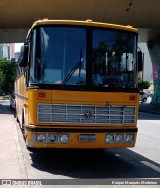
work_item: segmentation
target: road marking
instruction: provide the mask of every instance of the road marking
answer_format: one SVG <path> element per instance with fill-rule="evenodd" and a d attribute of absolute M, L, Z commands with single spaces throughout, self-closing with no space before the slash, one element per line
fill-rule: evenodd
<path fill-rule="evenodd" d="M 155 123 L 160 125 L 160 122 L 149 120 L 147 121 L 154 123 Z"/>
<path fill-rule="evenodd" d="M 160 168 L 155 165 L 154 165 L 149 162 L 145 161 L 142 161 L 140 162 L 147 166 L 158 172 L 160 172 Z"/>

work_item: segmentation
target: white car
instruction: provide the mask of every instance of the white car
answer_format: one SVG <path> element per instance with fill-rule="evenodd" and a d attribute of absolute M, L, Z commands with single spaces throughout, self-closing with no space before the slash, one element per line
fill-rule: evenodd
<path fill-rule="evenodd" d="M 10 97 L 9 100 L 10 98 L 10 107 L 11 109 L 15 109 L 16 105 L 15 107 L 15 101 L 14 97 Z"/>
<path fill-rule="evenodd" d="M 140 101 L 143 102 L 147 102 L 147 98 L 149 97 L 148 93 L 145 91 L 140 91 Z"/>

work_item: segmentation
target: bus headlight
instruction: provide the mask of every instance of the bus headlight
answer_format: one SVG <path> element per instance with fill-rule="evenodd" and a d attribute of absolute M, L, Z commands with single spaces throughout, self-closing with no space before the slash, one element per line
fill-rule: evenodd
<path fill-rule="evenodd" d="M 131 143 L 134 142 L 134 134 L 126 134 L 125 142 L 129 143 L 127 142 Z"/>
<path fill-rule="evenodd" d="M 114 140 L 114 135 L 112 134 L 108 134 L 107 136 L 106 134 L 105 141 L 107 143 L 112 143 Z"/>
<path fill-rule="evenodd" d="M 51 143 L 56 142 L 58 141 L 58 137 L 57 134 L 52 134 L 48 136 L 48 142 L 53 142 Z"/>
<path fill-rule="evenodd" d="M 37 137 L 37 141 L 40 142 L 44 142 L 46 139 L 46 135 L 44 134 L 38 134 Z"/>
<path fill-rule="evenodd" d="M 68 143 L 69 141 L 69 135 L 67 134 L 61 134 L 59 138 L 61 144 L 62 143 Z"/>
<path fill-rule="evenodd" d="M 116 134 L 115 137 L 115 142 L 119 143 L 123 142 L 124 138 L 124 134 Z"/>

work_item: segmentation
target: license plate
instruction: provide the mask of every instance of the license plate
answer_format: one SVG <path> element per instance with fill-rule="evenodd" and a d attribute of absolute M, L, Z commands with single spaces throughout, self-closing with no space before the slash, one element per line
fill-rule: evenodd
<path fill-rule="evenodd" d="M 80 135 L 79 138 L 79 142 L 95 142 L 96 140 L 96 135 Z"/>

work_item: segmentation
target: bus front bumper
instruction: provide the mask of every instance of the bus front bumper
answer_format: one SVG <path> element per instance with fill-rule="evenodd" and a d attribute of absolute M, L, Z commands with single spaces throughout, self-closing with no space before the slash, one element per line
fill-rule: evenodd
<path fill-rule="evenodd" d="M 91 129 L 79 128 L 75 129 L 71 128 L 35 128 L 27 126 L 26 128 L 25 126 L 26 143 L 27 147 L 36 148 L 92 148 L 90 149 L 97 148 L 123 148 L 134 147 L 136 141 L 137 133 L 138 129 L 136 128 L 110 129 L 103 129 L 105 128 L 99 129 Z"/>

